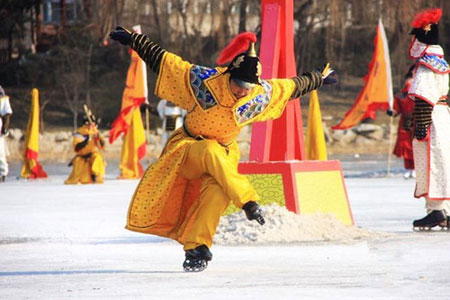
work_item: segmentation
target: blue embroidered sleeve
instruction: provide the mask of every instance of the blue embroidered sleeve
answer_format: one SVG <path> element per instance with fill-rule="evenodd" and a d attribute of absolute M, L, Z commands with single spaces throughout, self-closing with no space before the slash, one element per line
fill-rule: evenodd
<path fill-rule="evenodd" d="M 216 74 L 217 74 L 217 70 L 210 68 L 205 67 L 196 65 L 193 65 L 190 71 L 190 82 L 194 95 L 198 102 L 205 110 L 214 106 L 218 104 L 204 83 L 204 79 L 205 80 Z"/>
<path fill-rule="evenodd" d="M 443 73 L 449 73 L 450 69 L 448 64 L 445 60 L 445 59 L 435 55 L 424 54 L 419 60 L 419 64 L 421 64 L 436 72 Z"/>
<path fill-rule="evenodd" d="M 262 80 L 261 84 L 264 89 L 264 93 L 258 95 L 244 104 L 236 108 L 235 114 L 237 122 L 241 124 L 244 123 L 260 114 L 268 105 L 270 101 L 272 94 L 272 87 L 266 80 Z"/>

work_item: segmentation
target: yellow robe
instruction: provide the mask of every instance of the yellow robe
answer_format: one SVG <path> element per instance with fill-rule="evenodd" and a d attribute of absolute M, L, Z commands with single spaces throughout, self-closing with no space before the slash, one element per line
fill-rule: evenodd
<path fill-rule="evenodd" d="M 239 149 L 235 140 L 243 126 L 253 122 L 279 118 L 295 88 L 294 81 L 289 79 L 274 79 L 265 81 L 254 88 L 250 94 L 238 100 L 231 92 L 229 84 L 229 73 L 224 73 L 225 68 L 210 69 L 190 64 L 174 54 L 166 52 L 161 63 L 155 94 L 172 102 L 176 105 L 188 111 L 184 124 L 192 135 L 216 141 L 225 147 L 229 158 L 224 163 L 236 171 L 239 160 Z M 181 129 L 177 129 L 171 136 L 160 158 L 148 168 L 136 189 L 129 207 L 126 229 L 171 238 L 184 244 L 187 232 L 195 217 L 192 209 L 197 205 L 202 186 L 202 178 L 189 180 L 180 174 L 189 146 L 199 141 L 189 136 Z M 246 178 L 243 175 L 238 188 L 244 187 L 249 190 L 245 193 L 247 199 L 231 199 L 239 208 L 249 200 L 258 200 L 258 196 Z"/>
<path fill-rule="evenodd" d="M 95 183 L 103 183 L 105 174 L 105 170 L 106 164 L 100 151 L 101 145 L 105 143 L 102 138 L 96 139 L 94 136 L 98 134 L 98 130 L 95 126 L 84 125 L 78 129 L 74 136 L 73 143 L 74 148 L 79 143 L 84 141 L 85 136 L 89 135 L 91 137 L 85 147 L 76 152 L 76 156 L 71 162 L 73 167 L 72 171 L 65 183 L 66 184 L 75 184 L 82 183 L 80 184 Z M 91 175 L 95 175 L 96 181 L 94 182 Z"/>

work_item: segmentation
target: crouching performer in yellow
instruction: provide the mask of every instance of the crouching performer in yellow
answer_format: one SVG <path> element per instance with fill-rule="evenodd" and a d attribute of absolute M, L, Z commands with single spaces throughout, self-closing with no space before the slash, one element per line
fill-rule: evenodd
<path fill-rule="evenodd" d="M 209 68 L 193 64 L 163 49 L 143 34 L 132 33 L 118 26 L 110 35 L 111 39 L 132 47 L 158 76 L 155 91 L 157 96 L 168 100 L 187 111 L 184 126 L 172 133 L 159 159 L 148 168 L 136 189 L 129 207 L 126 229 L 134 231 L 168 237 L 183 244 L 185 252 L 184 271 L 203 271 L 212 257 L 210 250 L 220 217 L 231 202 L 244 210 L 248 219 L 264 224 L 264 219 L 257 201 L 258 195 L 246 177 L 238 173 L 240 154 L 236 139 L 242 127 L 253 122 L 259 122 L 280 117 L 288 101 L 335 80 L 329 75 L 335 71 L 331 70 L 324 75 L 320 72 L 310 72 L 296 78 L 263 80 L 260 78 L 261 66 L 253 45 L 248 53 L 232 53 L 228 67 Z M 235 46 L 243 41 L 256 42 L 256 36 L 252 33 L 243 33 L 236 38 L 237 42 L 227 47 L 232 50 Z"/>
<path fill-rule="evenodd" d="M 73 140 L 73 145 L 76 155 L 68 165 L 73 167 L 72 171 L 65 183 L 66 184 L 74 184 L 103 183 L 105 174 L 106 163 L 100 150 L 104 148 L 105 143 L 104 139 L 100 136 L 97 123 L 93 120 L 90 120 L 86 117 L 82 126 L 75 132 Z"/>

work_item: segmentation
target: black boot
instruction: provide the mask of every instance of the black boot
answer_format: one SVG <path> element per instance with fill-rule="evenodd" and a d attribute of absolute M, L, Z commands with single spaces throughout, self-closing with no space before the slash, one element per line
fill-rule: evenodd
<path fill-rule="evenodd" d="M 201 245 L 194 249 L 186 250 L 185 253 L 185 260 L 183 264 L 184 271 L 189 272 L 198 272 L 202 271 L 207 268 L 208 262 L 212 260 L 212 254 L 206 245 Z"/>
<path fill-rule="evenodd" d="M 5 182 L 6 178 L 6 177 L 7 176 L 3 175 L 1 176 L 0 177 L 0 182 Z"/>
<path fill-rule="evenodd" d="M 429 230 L 434 227 L 439 226 L 447 225 L 447 217 L 444 212 L 445 211 L 439 210 L 433 210 L 433 211 L 423 218 L 418 220 L 414 220 L 413 225 L 414 229 L 421 230 L 421 231 L 425 230 Z"/>
<path fill-rule="evenodd" d="M 92 180 L 95 184 L 97 181 L 97 176 L 94 174 L 92 174 L 91 177 Z"/>
<path fill-rule="evenodd" d="M 447 216 L 446 219 L 447 220 L 439 225 L 442 229 L 443 230 L 449 230 L 450 232 L 450 216 Z"/>

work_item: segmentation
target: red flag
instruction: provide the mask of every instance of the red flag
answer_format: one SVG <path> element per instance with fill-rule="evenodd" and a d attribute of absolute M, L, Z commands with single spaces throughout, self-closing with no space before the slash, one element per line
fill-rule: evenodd
<path fill-rule="evenodd" d="M 374 41 L 375 45 L 374 53 L 369 68 L 369 73 L 364 77 L 365 85 L 355 101 L 351 109 L 346 113 L 344 118 L 339 124 L 332 127 L 332 129 L 345 129 L 356 126 L 363 120 L 367 118 L 376 119 L 375 111 L 380 109 L 385 110 L 390 106 L 392 106 L 393 100 L 392 81 L 388 43 L 382 22 L 379 20 L 377 28 L 377 33 Z"/>

